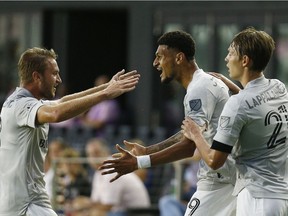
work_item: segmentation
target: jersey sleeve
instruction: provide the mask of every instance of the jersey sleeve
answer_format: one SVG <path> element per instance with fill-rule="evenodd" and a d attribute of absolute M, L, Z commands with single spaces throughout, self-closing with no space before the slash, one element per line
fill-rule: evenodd
<path fill-rule="evenodd" d="M 212 144 L 211 149 L 217 150 L 223 152 L 227 153 L 231 153 L 233 148 L 233 146 L 230 146 L 219 142 L 214 140 Z"/>
<path fill-rule="evenodd" d="M 192 92 L 187 92 L 185 99 L 184 98 L 185 115 L 191 118 L 200 125 L 204 125 L 205 123 L 210 121 L 212 115 L 215 108 L 216 103 L 216 99 L 214 95 L 206 88 L 202 87 L 204 88 L 199 88 L 198 87 L 197 92 L 191 91 Z"/>
<path fill-rule="evenodd" d="M 217 131 L 216 135 L 214 136 L 214 140 L 218 142 L 219 143 L 225 144 L 230 146 L 234 146 L 237 141 L 243 126 L 246 122 L 246 118 L 244 114 L 245 111 L 241 105 L 240 102 L 238 95 L 234 95 L 236 96 L 231 96 L 225 105 L 220 117 L 219 120 Z"/>
<path fill-rule="evenodd" d="M 36 122 L 37 110 L 43 105 L 44 105 L 43 101 L 40 101 L 34 98 L 30 97 L 26 97 L 19 100 L 17 104 L 17 108 L 15 110 L 17 124 L 20 126 L 28 126 L 34 128 L 36 128 Z"/>

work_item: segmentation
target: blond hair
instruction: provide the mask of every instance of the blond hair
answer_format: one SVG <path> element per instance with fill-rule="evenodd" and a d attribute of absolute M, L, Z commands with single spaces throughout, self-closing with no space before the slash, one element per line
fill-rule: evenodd
<path fill-rule="evenodd" d="M 48 49 L 36 47 L 32 47 L 34 48 L 27 49 L 21 56 L 18 63 L 18 72 L 19 78 L 21 83 L 30 83 L 32 80 L 32 74 L 35 70 L 36 71 L 43 74 L 47 66 L 46 61 L 47 63 L 47 59 L 51 58 L 56 60 L 57 59 L 57 55 L 53 49 L 48 50 Z"/>

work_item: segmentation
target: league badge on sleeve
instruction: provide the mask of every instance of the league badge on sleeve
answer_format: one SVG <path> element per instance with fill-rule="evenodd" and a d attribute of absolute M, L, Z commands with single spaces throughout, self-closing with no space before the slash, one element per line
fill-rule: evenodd
<path fill-rule="evenodd" d="M 227 127 L 230 121 L 230 117 L 225 116 L 221 116 L 220 121 L 220 127 L 223 128 Z"/>
<path fill-rule="evenodd" d="M 191 111 L 198 111 L 202 106 L 202 104 L 201 99 L 194 99 L 190 101 L 189 100 L 189 105 L 191 109 Z"/>

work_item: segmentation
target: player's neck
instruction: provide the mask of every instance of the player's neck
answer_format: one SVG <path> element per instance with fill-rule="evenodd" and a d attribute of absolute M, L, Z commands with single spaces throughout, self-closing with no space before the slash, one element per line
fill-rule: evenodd
<path fill-rule="evenodd" d="M 38 87 L 32 83 L 27 83 L 29 84 L 21 84 L 20 87 L 27 89 L 35 98 L 39 100 L 43 98 L 41 96 L 40 98 Z"/>
<path fill-rule="evenodd" d="M 245 88 L 245 87 L 247 84 L 248 83 L 251 81 L 256 79 L 262 76 L 263 74 L 263 72 L 247 71 L 248 72 L 244 74 L 242 79 L 240 81 L 241 85 Z"/>
<path fill-rule="evenodd" d="M 181 83 L 184 88 L 187 89 L 187 88 L 189 84 L 192 80 L 193 79 L 193 75 L 199 68 L 195 60 L 193 60 L 188 63 L 189 64 L 184 65 L 181 71 L 182 74 L 181 79 Z"/>

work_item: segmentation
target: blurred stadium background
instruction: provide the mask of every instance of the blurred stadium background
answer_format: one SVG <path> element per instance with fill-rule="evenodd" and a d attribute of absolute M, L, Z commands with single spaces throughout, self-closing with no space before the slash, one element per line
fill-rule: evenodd
<path fill-rule="evenodd" d="M 0 1 L 0 107 L 11 90 L 18 86 L 17 73 L 17 62 L 21 53 L 29 47 L 38 46 L 54 49 L 59 55 L 58 63 L 60 68 L 63 82 L 67 88 L 68 93 L 79 91 L 93 86 L 94 78 L 104 73 L 110 76 L 123 68 L 127 70 L 137 69 L 141 75 L 141 79 L 137 89 L 118 98 L 123 111 L 119 127 L 108 127 L 106 131 L 106 137 L 112 147 L 117 143 L 121 143 L 123 139 L 137 138 L 141 139 L 147 144 L 151 144 L 166 138 L 179 129 L 183 118 L 182 100 L 185 92 L 181 87 L 174 83 L 167 85 L 160 84 L 159 73 L 152 68 L 157 39 L 165 32 L 179 29 L 187 31 L 195 38 L 197 46 L 196 57 L 198 64 L 206 71 L 215 71 L 227 75 L 226 65 L 224 61 L 228 46 L 234 34 L 246 27 L 251 26 L 265 30 L 273 36 L 276 42 L 276 51 L 266 71 L 267 78 L 278 78 L 288 85 L 288 2 L 282 1 L 140 1 L 29 1 Z M 68 141 L 74 147 L 81 151 L 85 142 L 92 136 L 92 131 L 81 128 L 64 129 L 51 129 L 50 139 L 60 136 Z M 164 174 L 159 179 L 165 178 Z"/>
<path fill-rule="evenodd" d="M 197 45 L 197 62 L 205 71 L 216 71 L 227 75 L 224 59 L 227 53 L 227 47 L 235 33 L 248 26 L 254 26 L 270 33 L 276 39 L 277 47 L 273 60 L 266 71 L 268 77 L 278 78 L 288 84 L 288 13 L 288 2 L 281 1 L 164 1 L 34 1 L 0 1 L 0 106 L 6 95 L 17 83 L 16 64 L 20 53 L 28 47 L 41 46 L 54 49 L 59 55 L 58 63 L 60 67 L 62 78 L 70 93 L 93 86 L 94 78 L 103 73 L 111 75 L 123 68 L 128 70 L 137 69 L 141 74 L 141 82 L 136 90 L 119 98 L 122 106 L 127 112 L 123 119 L 123 123 L 135 126 L 165 126 L 166 122 L 164 112 L 166 102 L 172 99 L 177 100 L 175 107 L 182 113 L 182 98 L 185 92 L 176 85 L 176 87 L 160 85 L 159 73 L 155 72 L 152 66 L 157 38 L 164 32 L 177 29 L 187 30 L 195 38 Z"/>

